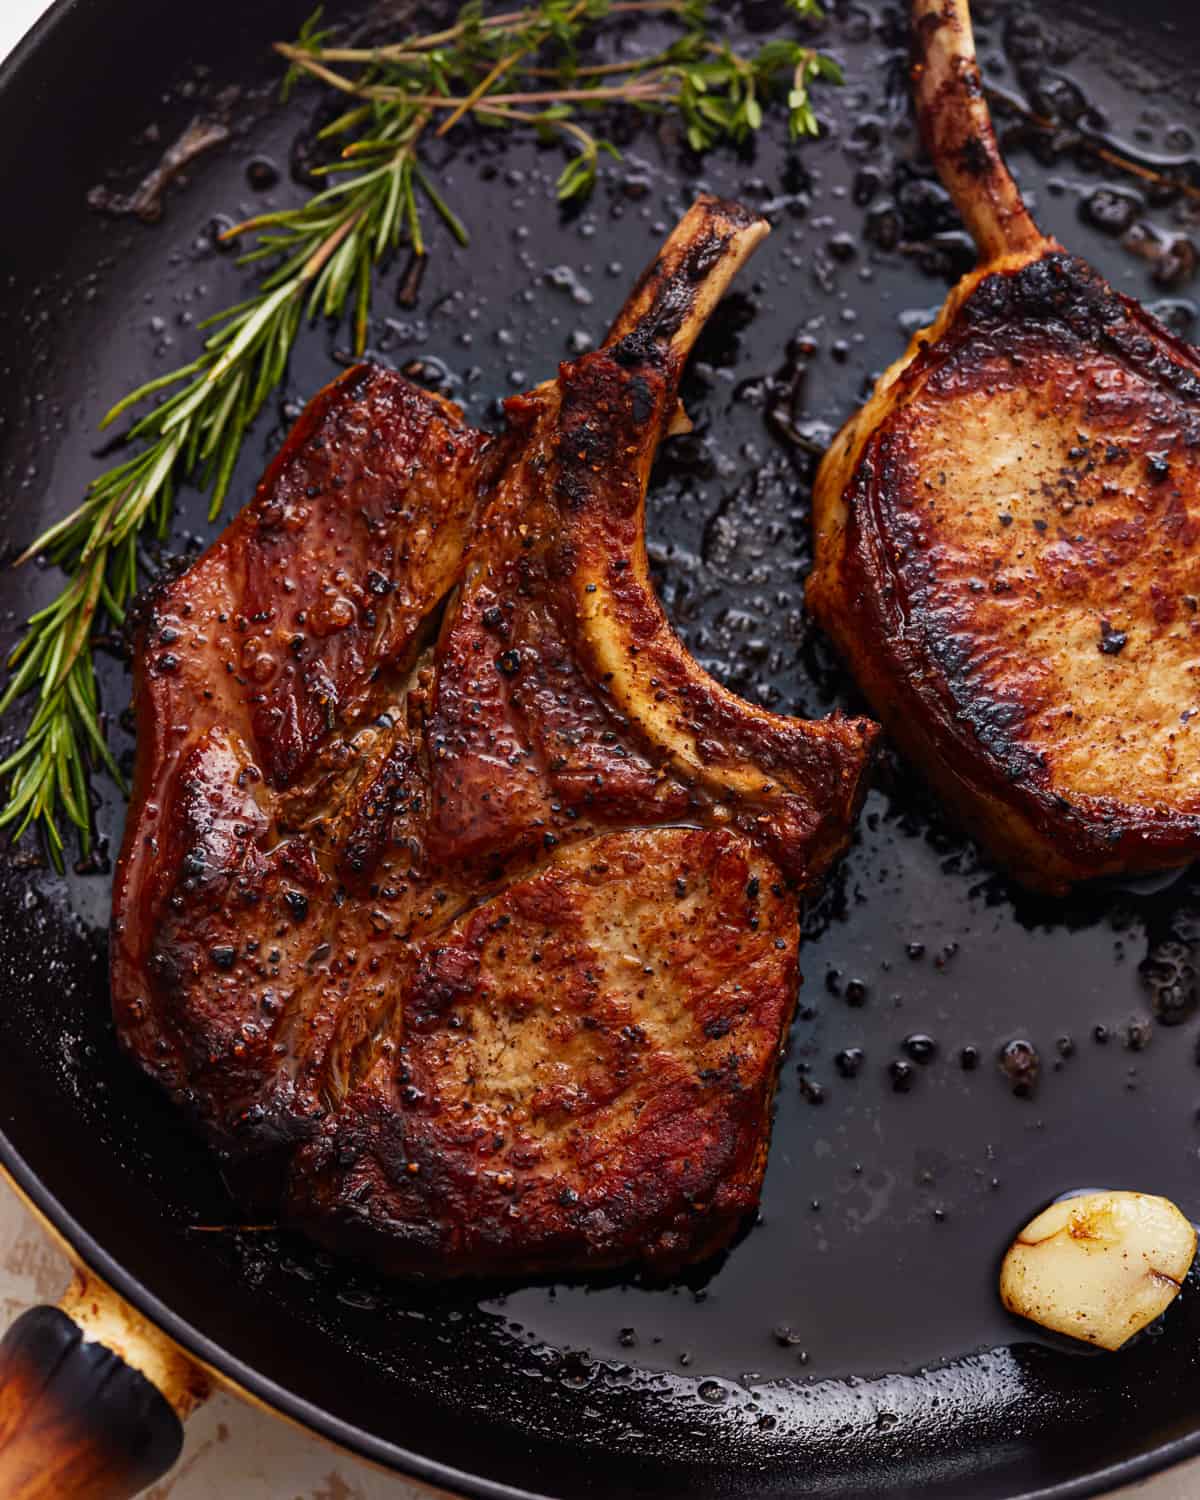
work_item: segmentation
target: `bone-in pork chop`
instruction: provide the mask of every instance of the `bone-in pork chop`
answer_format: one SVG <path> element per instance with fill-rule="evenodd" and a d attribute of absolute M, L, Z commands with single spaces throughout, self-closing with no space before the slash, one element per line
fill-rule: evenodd
<path fill-rule="evenodd" d="M 251 502 L 208 553 L 156 598 L 137 657 L 138 779 L 115 895 L 113 977 L 116 1018 L 124 1043 L 226 1151 L 278 1190 L 285 1220 L 397 1272 L 435 1275 L 685 1263 L 725 1244 L 757 1197 L 764 1168 L 772 1093 L 798 981 L 796 890 L 814 883 L 848 839 L 875 730 L 862 720 L 791 721 L 742 703 L 705 676 L 675 638 L 647 581 L 643 491 L 658 442 L 676 418 L 679 374 L 700 325 L 766 227 L 735 205 L 700 200 L 640 283 L 602 349 L 561 368 L 557 379 L 508 403 L 508 432 L 493 440 L 467 428 L 454 408 L 371 366 L 352 371 L 313 401 Z"/>
<path fill-rule="evenodd" d="M 1053 892 L 1093 876 L 1146 873 L 1187 864 L 1200 847 L 1200 356 L 1036 228 L 997 152 L 974 57 L 966 0 L 913 0 L 917 113 L 938 168 L 979 247 L 980 263 L 952 292 L 939 318 L 882 378 L 872 398 L 836 439 L 820 468 L 815 499 L 816 567 L 806 595 L 891 734 L 992 852 L 1023 882 Z"/>

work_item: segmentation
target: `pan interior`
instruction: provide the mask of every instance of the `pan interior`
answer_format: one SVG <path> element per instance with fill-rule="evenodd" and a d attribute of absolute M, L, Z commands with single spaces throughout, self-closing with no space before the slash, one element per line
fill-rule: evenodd
<path fill-rule="evenodd" d="M 98 868 L 59 881 L 21 849 L 0 870 L 0 1120 L 14 1154 L 145 1295 L 159 1298 L 266 1392 L 383 1460 L 412 1467 L 404 1449 L 499 1484 L 554 1494 L 651 1494 L 686 1475 L 690 1493 L 722 1495 L 935 1493 L 1007 1496 L 1064 1486 L 1192 1435 L 1200 1302 L 1190 1284 L 1165 1323 L 1116 1360 L 1036 1344 L 997 1307 L 997 1260 L 1019 1224 L 1055 1194 L 1089 1184 L 1163 1192 L 1200 1217 L 1197 1025 L 1187 1008 L 1200 929 L 1200 876 L 1156 892 L 1104 889 L 1052 904 L 1020 895 L 950 826 L 904 767 L 888 758 L 845 865 L 807 913 L 802 1002 L 783 1074 L 762 1215 L 728 1255 L 670 1286 L 628 1281 L 439 1289 L 392 1286 L 272 1229 L 247 1228 L 214 1160 L 117 1052 L 108 1019 L 105 968 L 108 861 L 120 838 L 120 798 L 98 780 Z M 498 403 L 595 341 L 653 249 L 699 188 L 739 197 L 767 212 L 776 229 L 702 338 L 684 392 L 697 431 L 664 450 L 651 495 L 652 560 L 670 614 L 697 658 L 740 693 L 782 711 L 815 714 L 854 704 L 852 690 L 802 611 L 813 457 L 965 266 L 971 253 L 913 138 L 898 7 L 835 3 L 821 38 L 849 81 L 819 94 L 823 138 L 788 150 L 775 129 L 744 153 L 689 159 L 669 126 L 639 125 L 585 207 L 562 213 L 552 200 L 560 155 L 522 139 L 468 136 L 438 164 L 449 196 L 476 234 L 464 251 L 438 230 L 415 307 L 401 304 L 402 262 L 380 276 L 370 352 L 460 400 L 473 420 L 495 423 Z M 97 417 L 125 389 L 190 357 L 199 319 L 236 299 L 245 280 L 214 239 L 220 223 L 296 199 L 294 144 L 313 123 L 315 94 L 278 108 L 265 43 L 297 29 L 304 6 L 214 0 L 195 35 L 139 0 L 70 6 L 0 91 L 0 130 L 13 231 L 0 251 L 0 421 L 4 536 L 17 546 L 75 502 L 100 464 Z M 976 6 L 987 76 L 1167 165 L 1194 157 L 1200 26 L 1152 3 L 1092 8 L 1067 0 L 1052 15 L 1027 3 Z M 1196 291 L 1101 227 L 1096 190 L 1114 188 L 1153 234 L 1197 238 L 1198 205 L 1011 127 L 1009 155 L 1041 224 L 1186 333 L 1198 333 Z M 176 133 L 239 87 L 230 142 L 192 168 L 155 227 L 88 211 L 88 188 L 132 186 Z M 284 390 L 247 442 L 231 494 L 244 499 L 301 401 L 348 360 L 345 329 L 313 328 L 302 337 Z M 2 579 L 6 649 L 29 608 L 56 591 L 56 574 L 32 568 Z M 112 745 L 128 760 L 127 670 L 116 655 L 101 660 Z M 161 561 L 209 538 L 203 495 L 186 492 Z M 1041 1062 L 1036 1087 L 1020 1098 L 996 1058 L 1010 1041 L 1028 1042 Z M 731 30 L 764 31 L 780 22 L 776 6 L 749 2 L 724 11 Z"/>

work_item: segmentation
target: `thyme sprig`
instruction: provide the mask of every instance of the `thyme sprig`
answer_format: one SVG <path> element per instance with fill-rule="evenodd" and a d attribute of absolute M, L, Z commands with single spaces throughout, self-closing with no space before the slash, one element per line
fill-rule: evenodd
<path fill-rule="evenodd" d="M 711 36 L 709 7 L 703 0 L 547 0 L 540 6 L 486 19 L 477 6 L 466 6 L 456 27 L 380 47 L 327 46 L 327 35 L 315 29 L 292 44 L 277 44 L 293 82 L 305 74 L 363 102 L 336 121 L 330 131 L 360 129 L 373 112 L 428 111 L 438 118 L 436 133 L 443 136 L 468 113 L 484 125 L 533 125 L 545 138 L 559 133 L 575 151 L 556 183 L 560 200 L 585 196 L 593 188 L 601 152 L 620 156 L 613 144 L 588 130 L 581 118 L 603 106 L 625 105 L 647 113 L 677 113 L 691 149 L 702 153 L 723 142 L 739 144 L 764 125 L 764 106 L 784 79 L 789 133 L 793 139 L 818 133 L 808 88 L 815 79 L 842 80 L 837 64 L 802 41 L 779 36 L 749 54 Z M 600 20 L 660 16 L 680 24 L 682 34 L 659 50 L 599 64 L 583 64 L 579 50 L 581 34 Z M 815 0 L 788 0 L 787 10 L 797 16 L 815 20 L 821 13 Z M 533 61 L 549 47 L 558 49 L 553 65 Z"/>
<path fill-rule="evenodd" d="M 463 243 L 467 232 L 430 179 L 418 149 L 429 134 L 444 135 L 465 119 L 496 128 L 530 127 L 543 139 L 562 138 L 572 152 L 557 181 L 558 197 L 572 200 L 591 192 L 602 153 L 620 154 L 585 123 L 600 110 L 622 106 L 679 119 L 690 148 L 701 153 L 723 142 L 740 143 L 762 127 L 767 103 L 782 93 L 792 138 L 817 132 L 808 90 L 814 79 L 841 80 L 836 65 L 803 41 L 779 37 L 748 54 L 715 37 L 705 0 L 543 0 L 516 10 L 485 17 L 479 4 L 466 4 L 451 28 L 371 48 L 340 46 L 315 12 L 292 43 L 277 45 L 288 64 L 284 94 L 309 77 L 349 97 L 349 107 L 321 130 L 317 139 L 339 154 L 314 169 L 325 183 L 300 207 L 261 214 L 225 233 L 255 238 L 238 263 L 264 272 L 247 299 L 207 320 L 205 344 L 195 360 L 137 388 L 106 413 L 103 429 L 141 407 L 123 439 L 129 453 L 92 482 L 79 506 L 33 541 L 18 561 L 40 554 L 69 574 L 61 594 L 31 617 L 9 661 L 10 679 L 0 701 L 1 717 L 26 693 L 37 697 L 22 743 L 0 765 L 8 791 L 0 822 L 17 836 L 40 824 L 54 865 L 62 868 L 65 824 L 74 826 L 85 856 L 93 838 L 87 776 L 98 765 L 122 782 L 106 739 L 94 668 L 95 632 L 100 621 L 120 625 L 141 580 L 139 545 L 147 531 L 165 538 L 178 484 L 193 481 L 211 493 L 210 520 L 219 515 L 247 429 L 281 381 L 302 323 L 352 314 L 356 350 L 366 347 L 373 267 L 406 242 L 417 257 L 424 255 L 423 204 Z M 587 48 L 603 24 L 632 23 L 652 16 L 673 24 L 679 35 L 653 50 L 599 63 L 587 61 Z M 819 18 L 817 0 L 787 0 L 787 9 L 799 18 Z"/>

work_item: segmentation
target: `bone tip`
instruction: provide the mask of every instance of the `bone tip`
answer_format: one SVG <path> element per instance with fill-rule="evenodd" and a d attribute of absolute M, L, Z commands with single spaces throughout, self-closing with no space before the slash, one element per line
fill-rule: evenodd
<path fill-rule="evenodd" d="M 718 197 L 712 194 L 700 193 L 694 201 L 688 216 L 702 217 L 711 224 L 736 233 L 752 236 L 755 243 L 770 233 L 770 224 L 765 218 L 738 200 Z"/>

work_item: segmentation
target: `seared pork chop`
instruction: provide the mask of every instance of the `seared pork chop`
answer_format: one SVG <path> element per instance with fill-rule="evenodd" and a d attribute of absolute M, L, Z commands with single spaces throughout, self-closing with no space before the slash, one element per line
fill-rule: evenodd
<path fill-rule="evenodd" d="M 701 199 L 640 283 L 602 349 L 561 368 L 557 379 L 508 403 L 508 432 L 493 440 L 466 427 L 455 409 L 373 366 L 351 371 L 313 401 L 249 504 L 208 553 L 155 598 L 137 660 L 138 774 L 114 903 L 113 990 L 119 1034 L 140 1062 L 201 1122 L 216 1143 L 279 1188 L 285 1220 L 397 1272 L 438 1276 L 644 1264 L 672 1268 L 723 1245 L 759 1195 L 777 1067 L 798 984 L 796 890 L 817 880 L 849 836 L 875 729 L 863 720 L 790 721 L 741 702 L 704 675 L 673 634 L 649 585 L 644 539 L 644 490 L 655 449 L 677 415 L 678 381 L 695 333 L 766 226 L 738 206 Z"/>
<path fill-rule="evenodd" d="M 834 442 L 819 471 L 815 500 L 816 565 L 806 596 L 892 736 L 996 857 L 1027 885 L 1055 892 L 1088 877 L 1180 867 L 1200 852 L 1200 691 L 1200 356 L 1037 229 L 998 153 L 975 61 L 966 0 L 913 0 L 917 112 L 929 150 L 980 250 L 980 264 L 955 287 L 934 326 L 921 332 Z"/>

